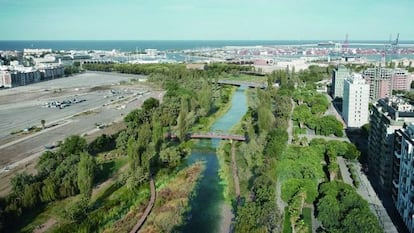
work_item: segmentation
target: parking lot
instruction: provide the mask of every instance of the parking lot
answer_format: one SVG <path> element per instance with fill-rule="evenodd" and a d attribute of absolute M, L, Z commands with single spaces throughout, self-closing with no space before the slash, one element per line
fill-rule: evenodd
<path fill-rule="evenodd" d="M 0 91 L 0 169 L 1 169 L 45 149 L 45 145 L 51 145 L 71 135 L 80 134 L 103 127 L 113 122 L 122 120 L 124 115 L 140 106 L 143 101 L 150 97 L 159 98 L 163 92 L 151 91 L 146 85 L 139 82 L 119 85 L 119 83 L 139 78 L 141 76 L 107 73 L 85 73 L 77 76 L 55 80 L 23 87 Z M 10 140 L 11 132 L 25 129 L 34 126 L 41 127 L 41 120 L 46 120 L 46 126 L 53 124 L 54 126 L 28 136 L 22 136 L 17 143 Z M 60 106 L 65 101 L 66 107 L 52 107 L 60 101 Z M 74 99 L 84 101 L 73 101 Z M 72 100 L 70 104 L 67 100 Z"/>

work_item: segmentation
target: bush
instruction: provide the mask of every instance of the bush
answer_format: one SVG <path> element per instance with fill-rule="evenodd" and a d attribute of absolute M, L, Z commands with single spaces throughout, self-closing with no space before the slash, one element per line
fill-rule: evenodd
<path fill-rule="evenodd" d="M 306 203 L 312 204 L 318 195 L 317 186 L 317 185 L 316 181 L 308 179 L 290 179 L 288 180 L 282 184 L 282 199 L 286 202 L 287 202 L 297 193 L 300 188 L 304 189 L 306 193 Z"/>

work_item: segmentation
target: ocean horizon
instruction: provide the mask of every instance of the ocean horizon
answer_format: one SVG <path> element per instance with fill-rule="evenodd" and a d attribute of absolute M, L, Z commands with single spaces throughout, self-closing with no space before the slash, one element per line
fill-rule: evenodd
<path fill-rule="evenodd" d="M 229 46 L 286 46 L 290 45 L 295 46 L 315 44 L 315 45 L 320 42 L 326 42 L 331 41 L 337 43 L 342 43 L 343 41 L 326 39 L 328 40 L 0 40 L 0 50 L 18 50 L 20 51 L 26 48 L 41 49 L 39 48 L 58 50 L 108 50 L 131 51 L 140 51 L 151 48 L 163 51 L 168 50 L 180 50 L 206 48 L 219 48 Z M 350 47 L 361 47 L 361 44 L 365 44 L 370 47 L 383 47 L 383 45 L 389 43 L 389 41 L 381 40 L 350 40 L 349 43 Z M 414 44 L 414 40 L 399 41 L 399 45 L 407 45 Z"/>

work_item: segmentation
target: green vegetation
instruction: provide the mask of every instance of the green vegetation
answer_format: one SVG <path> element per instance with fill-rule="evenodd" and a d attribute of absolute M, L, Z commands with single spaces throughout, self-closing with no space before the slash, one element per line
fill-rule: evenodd
<path fill-rule="evenodd" d="M 295 90 L 293 94 L 293 99 L 296 101 L 297 105 L 294 109 L 292 119 L 298 123 L 299 128 L 303 129 L 305 126 L 309 128 L 314 130 L 316 134 L 327 136 L 334 134 L 335 136 L 342 137 L 343 135 L 343 126 L 341 122 L 337 120 L 335 116 L 331 115 L 322 116 L 329 107 L 329 102 L 325 96 L 318 93 L 309 86 L 305 86 L 304 88 L 300 88 Z M 297 130 L 294 132 L 303 132 L 298 130 Z"/>
<path fill-rule="evenodd" d="M 322 221 L 323 226 L 326 228 L 327 232 L 348 232 L 375 233 L 383 232 L 375 215 L 370 211 L 368 203 L 357 194 L 353 187 L 341 182 L 330 182 L 321 185 L 319 190 L 320 194 L 319 199 L 317 203 L 318 219 Z"/>
<path fill-rule="evenodd" d="M 249 138 L 248 143 L 241 144 L 238 150 L 240 156 L 237 156 L 237 160 L 241 190 L 241 195 L 242 203 L 237 209 L 235 228 L 235 232 L 266 232 L 279 230 L 281 217 L 275 202 L 276 189 L 275 191 L 276 174 L 275 165 L 277 158 L 285 149 L 288 137 L 286 132 L 291 106 L 291 102 L 288 95 L 291 91 L 292 86 L 287 85 L 277 90 L 270 87 L 265 90 L 259 90 L 249 93 L 249 109 L 242 122 L 241 129 Z M 274 74 L 279 75 L 285 76 L 286 74 Z"/>
<path fill-rule="evenodd" d="M 350 173 L 351 177 L 353 181 L 353 185 L 357 188 L 359 187 L 360 183 L 359 178 L 358 180 L 357 174 L 355 168 L 356 167 L 352 164 L 347 164 L 348 169 Z"/>
<path fill-rule="evenodd" d="M 185 134 L 197 124 L 200 129 L 211 122 L 210 117 L 218 113 L 228 102 L 231 88 L 222 88 L 214 83 L 212 79 L 228 72 L 235 74 L 239 71 L 252 69 L 248 67 L 221 64 L 209 66 L 207 71 L 187 70 L 183 65 L 116 65 L 112 64 L 102 65 L 92 64 L 89 68 L 98 68 L 104 70 L 111 70 L 115 67 L 120 72 L 150 74 L 148 80 L 166 90 L 162 104 L 158 100 L 151 98 L 144 102 L 141 109 L 134 110 L 125 117 L 126 129 L 115 135 L 102 135 L 88 145 L 84 139 L 78 136 L 72 136 L 66 139 L 56 152 L 47 151 L 41 156 L 37 165 L 37 175 L 18 174 L 12 181 L 12 193 L 4 199 L 0 199 L 0 227 L 12 232 L 17 231 L 22 226 L 26 225 L 24 232 L 31 232 L 40 223 L 47 220 L 44 213 L 53 210 L 52 217 L 59 223 L 52 227 L 51 232 L 99 232 L 111 226 L 122 218 L 138 212 L 147 203 L 149 195 L 148 178 L 151 174 L 156 180 L 168 177 L 174 177 L 183 157 L 190 151 Z M 169 132 L 179 136 L 177 140 L 165 140 L 165 135 Z M 117 171 L 125 163 L 129 163 L 120 175 Z M 101 152 L 105 154 L 104 159 L 97 160 Z M 105 186 L 101 189 L 96 187 L 102 181 Z M 54 206 L 61 206 L 58 211 Z M 115 157 L 114 161 L 107 159 Z M 61 203 L 66 203 L 62 209 Z M 129 226 L 134 222 L 133 217 Z"/>
<path fill-rule="evenodd" d="M 175 178 L 168 182 L 168 184 L 157 192 L 157 199 L 154 207 L 145 224 L 139 232 L 173 232 L 175 228 L 183 224 L 184 220 L 184 213 L 188 211 L 189 199 L 194 190 L 198 180 L 204 168 L 202 163 L 196 163 L 182 170 L 177 174 Z"/>

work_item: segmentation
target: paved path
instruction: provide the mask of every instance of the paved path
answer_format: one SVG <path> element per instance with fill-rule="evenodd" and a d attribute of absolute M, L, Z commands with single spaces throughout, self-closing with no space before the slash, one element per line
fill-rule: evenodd
<path fill-rule="evenodd" d="M 352 186 L 353 186 L 353 181 L 351 177 L 351 175 L 345 162 L 343 157 L 339 156 L 337 158 L 337 162 L 340 168 L 340 170 L 342 177 L 343 182 L 348 184 Z"/>
<path fill-rule="evenodd" d="M 153 179 L 151 176 L 150 183 L 151 197 L 148 205 L 145 210 L 143 215 L 141 217 L 137 223 L 130 232 L 131 233 L 135 233 L 139 231 L 139 230 L 145 222 L 147 218 L 150 213 L 155 202 L 156 196 L 155 184 Z"/>
<path fill-rule="evenodd" d="M 235 187 L 235 191 L 237 199 L 237 205 L 239 205 L 240 195 L 240 184 L 238 174 L 238 172 L 236 160 L 236 152 L 235 143 L 232 143 L 231 155 L 232 161 L 232 170 L 234 182 Z"/>
<path fill-rule="evenodd" d="M 346 137 L 341 137 L 329 136 L 315 135 L 303 134 L 299 134 L 298 137 L 307 137 L 309 140 L 310 141 L 313 139 L 319 139 L 317 138 L 328 140 L 336 140 L 350 142 L 350 140 Z"/>
<path fill-rule="evenodd" d="M 371 184 L 365 174 L 361 172 L 362 170 L 360 163 L 356 162 L 358 163 L 354 163 L 355 168 L 357 175 L 360 180 L 360 185 L 357 191 L 360 196 L 367 200 L 370 206 L 371 211 L 378 217 L 380 224 L 383 228 L 385 233 L 396 233 L 398 232 L 396 228 L 383 205 L 383 204 L 378 197 Z"/>
<path fill-rule="evenodd" d="M 292 119 L 293 111 L 295 107 L 295 103 L 293 99 L 291 99 L 291 103 L 292 107 L 290 112 L 290 116 L 289 118 L 287 131 L 288 133 L 288 144 L 291 144 L 292 143 L 293 135 L 293 121 Z"/>
<path fill-rule="evenodd" d="M 327 111 L 326 111 L 324 115 L 326 116 L 327 115 L 334 115 L 337 119 L 338 120 L 345 126 L 346 126 L 346 124 L 343 119 L 342 117 L 333 105 L 333 101 L 330 95 L 326 94 L 325 95 L 328 100 L 329 100 L 330 104 Z"/>

